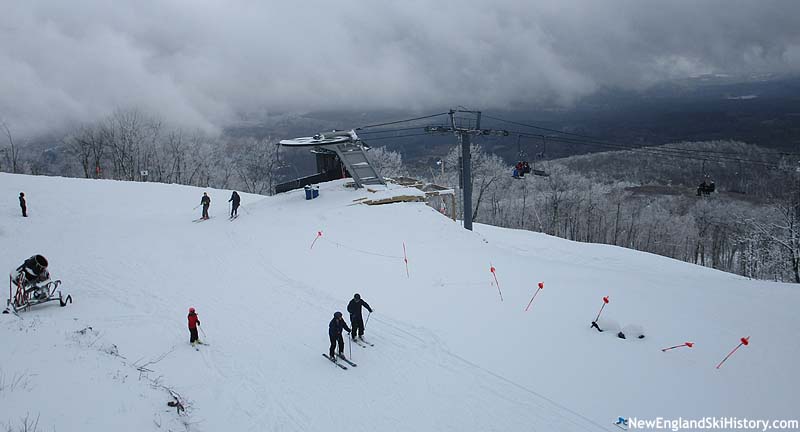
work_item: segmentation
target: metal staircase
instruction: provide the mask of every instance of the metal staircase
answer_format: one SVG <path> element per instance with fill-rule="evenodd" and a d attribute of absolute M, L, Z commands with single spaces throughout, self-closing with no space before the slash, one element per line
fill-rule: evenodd
<path fill-rule="evenodd" d="M 360 141 L 355 140 L 336 144 L 332 146 L 325 146 L 333 149 L 337 154 L 340 160 L 353 179 L 357 187 L 364 187 L 364 185 L 378 185 L 376 184 L 386 185 L 384 180 L 371 164 Z"/>

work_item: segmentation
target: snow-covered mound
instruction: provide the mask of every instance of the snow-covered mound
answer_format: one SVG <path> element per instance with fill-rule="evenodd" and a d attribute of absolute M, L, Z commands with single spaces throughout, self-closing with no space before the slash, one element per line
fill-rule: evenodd
<path fill-rule="evenodd" d="M 40 252 L 50 260 L 50 271 L 75 302 L 61 309 L 55 302 L 19 314 L 0 315 L 0 425 L 15 428 L 37 419 L 39 430 L 78 431 L 134 430 L 249 431 L 321 431 L 333 428 L 360 431 L 572 431 L 611 430 L 617 416 L 684 418 L 727 416 L 769 419 L 793 418 L 800 403 L 796 362 L 800 355 L 799 287 L 756 281 L 652 255 L 609 246 L 576 243 L 540 234 L 478 225 L 472 233 L 420 202 L 373 206 L 356 203 L 371 193 L 344 188 L 341 182 L 323 183 L 318 199 L 306 201 L 302 190 L 271 197 L 243 194 L 239 219 L 227 220 L 229 192 L 180 186 L 0 174 L 0 267 L 11 271 L 27 257 Z M 352 346 L 352 358 L 359 366 L 342 371 L 320 356 L 328 347 L 327 325 L 334 311 L 343 310 L 356 291 L 376 310 L 367 321 L 366 337 L 374 347 Z M 206 345 L 196 351 L 189 344 L 185 317 L 189 306 L 197 308 Z M 192 224 L 203 190 L 212 195 L 211 220 Z M 605 295 L 610 297 L 598 324 L 612 330 L 600 333 L 590 328 Z M 21 218 L 15 197 L 23 190 L 28 198 L 29 218 Z M 714 367 L 747 335 L 751 344 L 739 349 L 719 370 Z M 618 330 L 645 333 L 645 339 L 615 337 Z M 545 284 L 528 311 L 524 311 L 540 280 Z M 696 345 L 664 352 L 660 349 L 689 341 Z M 187 411 L 165 405 L 176 395 Z"/>

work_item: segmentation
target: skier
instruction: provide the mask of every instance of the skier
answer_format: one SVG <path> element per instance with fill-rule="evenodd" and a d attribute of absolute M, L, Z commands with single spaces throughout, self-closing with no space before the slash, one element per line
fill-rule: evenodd
<path fill-rule="evenodd" d="M 190 335 L 190 342 L 193 346 L 197 343 L 201 343 L 199 339 L 197 327 L 200 323 L 199 319 L 194 309 L 196 308 L 190 307 L 188 317 L 188 324 Z"/>
<path fill-rule="evenodd" d="M 207 193 L 205 192 L 204 191 L 203 196 L 201 199 L 201 204 L 203 208 L 202 211 L 202 215 L 201 220 L 205 220 L 209 219 L 208 211 L 209 205 L 210 207 L 211 200 Z"/>
<path fill-rule="evenodd" d="M 350 318 L 352 329 L 351 334 L 354 341 L 357 336 L 363 340 L 364 329 L 364 325 L 362 313 L 362 306 L 366 307 L 371 314 L 374 310 L 363 300 L 361 298 L 360 294 L 356 293 L 353 299 L 348 303 L 347 309 L 350 314 Z"/>
<path fill-rule="evenodd" d="M 238 209 L 240 205 L 240 199 L 241 201 L 239 194 L 235 191 L 233 191 L 231 197 L 228 201 L 228 202 L 232 202 L 231 216 L 229 217 L 233 218 L 238 216 Z"/>
<path fill-rule="evenodd" d="M 351 331 L 344 319 L 341 312 L 338 311 L 334 313 L 333 319 L 329 322 L 329 335 L 330 341 L 329 356 L 335 363 L 336 359 L 335 354 L 335 349 L 338 341 L 338 347 L 339 355 L 344 358 L 344 341 L 342 335 L 342 330 Z"/>
<path fill-rule="evenodd" d="M 22 211 L 22 215 L 23 217 L 27 217 L 27 209 L 25 196 L 24 192 L 20 192 L 19 197 L 20 206 Z"/>

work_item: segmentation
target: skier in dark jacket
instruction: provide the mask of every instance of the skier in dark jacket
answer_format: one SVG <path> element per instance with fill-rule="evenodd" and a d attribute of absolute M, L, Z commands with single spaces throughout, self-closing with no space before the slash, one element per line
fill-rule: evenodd
<path fill-rule="evenodd" d="M 208 210 L 211 202 L 210 198 L 207 194 L 205 191 L 201 199 L 202 211 L 202 215 L 201 219 L 205 220 L 209 219 Z"/>
<path fill-rule="evenodd" d="M 22 211 L 22 215 L 23 217 L 27 217 L 27 210 L 26 201 L 25 197 L 24 192 L 20 192 L 19 197 L 20 206 Z"/>
<path fill-rule="evenodd" d="M 199 339 L 197 326 L 199 326 L 200 322 L 194 307 L 190 307 L 188 317 L 188 324 L 190 335 L 190 342 L 193 346 L 196 343 L 201 343 Z"/>
<path fill-rule="evenodd" d="M 364 323 L 362 313 L 362 307 L 365 307 L 371 314 L 373 310 L 363 299 L 362 301 L 360 294 L 356 293 L 353 299 L 348 303 L 347 309 L 350 314 L 350 318 L 352 329 L 351 334 L 354 341 L 358 335 L 363 341 L 364 328 Z"/>
<path fill-rule="evenodd" d="M 235 191 L 233 191 L 231 197 L 228 201 L 228 202 L 232 202 L 231 214 L 231 218 L 238 216 L 238 209 L 240 205 L 240 199 L 241 201 L 239 194 Z"/>
<path fill-rule="evenodd" d="M 341 312 L 337 311 L 329 324 L 329 334 L 330 342 L 329 355 L 332 360 L 336 362 L 335 349 L 338 342 L 338 346 L 339 356 L 344 357 L 344 341 L 342 335 L 342 330 L 351 331 L 344 319 Z"/>

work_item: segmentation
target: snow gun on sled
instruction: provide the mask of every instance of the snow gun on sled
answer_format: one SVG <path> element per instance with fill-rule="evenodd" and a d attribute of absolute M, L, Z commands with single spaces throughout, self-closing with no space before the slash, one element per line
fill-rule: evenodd
<path fill-rule="evenodd" d="M 70 294 L 64 297 L 59 289 L 61 280 L 50 281 L 50 275 L 47 269 L 48 263 L 47 259 L 41 255 L 35 255 L 28 259 L 9 276 L 9 297 L 6 308 L 2 313 L 17 313 L 28 309 L 33 306 L 57 300 L 62 308 L 73 301 Z"/>

